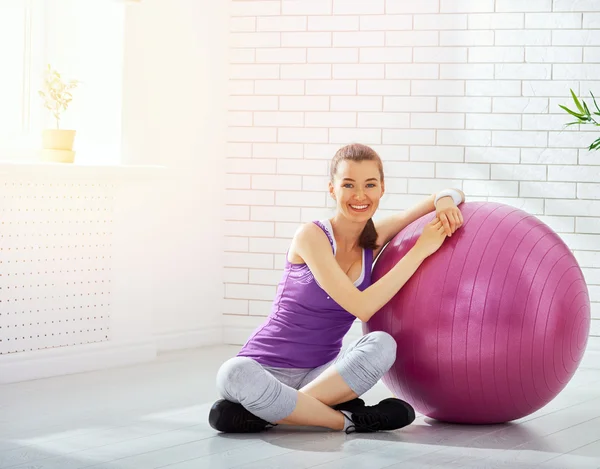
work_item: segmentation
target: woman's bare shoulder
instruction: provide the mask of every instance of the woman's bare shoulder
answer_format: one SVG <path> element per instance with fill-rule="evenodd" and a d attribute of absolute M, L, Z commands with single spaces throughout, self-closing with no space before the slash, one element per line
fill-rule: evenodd
<path fill-rule="evenodd" d="M 306 262 L 299 253 L 310 247 L 311 248 L 319 248 L 322 243 L 327 242 L 327 237 L 321 228 L 314 222 L 306 222 L 299 226 L 295 233 L 288 251 L 288 261 L 294 264 L 302 264 Z"/>

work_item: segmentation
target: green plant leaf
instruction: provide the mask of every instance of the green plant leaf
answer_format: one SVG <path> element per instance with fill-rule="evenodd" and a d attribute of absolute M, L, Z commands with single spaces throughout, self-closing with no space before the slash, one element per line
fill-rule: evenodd
<path fill-rule="evenodd" d="M 590 93 L 593 99 L 594 104 L 596 108 L 599 112 L 600 113 L 600 108 L 599 108 L 594 95 L 590 89 Z M 597 113 L 594 113 L 599 115 L 600 115 L 600 114 Z"/>
<path fill-rule="evenodd" d="M 570 122 L 566 124 L 565 123 L 565 127 L 569 127 L 568 126 L 581 124 L 581 122 L 577 121 L 573 122 Z"/>
<path fill-rule="evenodd" d="M 584 113 L 584 110 L 579 100 L 576 95 L 572 89 L 570 89 L 571 94 L 574 101 L 577 107 L 581 113 Z"/>
<path fill-rule="evenodd" d="M 586 103 L 585 102 L 584 100 L 582 103 L 585 109 L 586 117 L 587 115 L 589 119 L 591 116 L 589 109 Z"/>
<path fill-rule="evenodd" d="M 585 115 L 577 113 L 571 110 L 565 106 L 561 105 L 558 106 L 563 109 L 570 114 L 580 119 L 583 119 Z"/>
<path fill-rule="evenodd" d="M 590 145 L 589 150 L 598 150 L 596 149 L 600 148 L 600 138 L 599 138 Z"/>

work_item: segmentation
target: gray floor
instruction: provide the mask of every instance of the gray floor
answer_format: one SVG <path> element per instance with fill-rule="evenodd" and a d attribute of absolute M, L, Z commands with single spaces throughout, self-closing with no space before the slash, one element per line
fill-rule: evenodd
<path fill-rule="evenodd" d="M 217 396 L 213 379 L 220 363 L 236 353 L 237 347 L 223 346 L 168 354 L 151 364 L 0 386 L 0 468 L 71 469 L 89 467 L 117 469 L 146 469 L 164 467 L 172 469 L 269 468 L 297 469 L 317 467 L 321 469 L 440 468 L 600 468 L 600 370 L 580 369 L 566 389 L 552 402 L 536 413 L 513 424 L 494 426 L 465 426 L 441 424 L 420 415 L 412 426 L 395 432 L 355 435 L 312 429 L 294 429 L 278 427 L 260 435 L 223 435 L 215 433 L 207 424 L 207 411 Z M 364 397 L 370 404 L 390 395 L 381 383 Z"/>

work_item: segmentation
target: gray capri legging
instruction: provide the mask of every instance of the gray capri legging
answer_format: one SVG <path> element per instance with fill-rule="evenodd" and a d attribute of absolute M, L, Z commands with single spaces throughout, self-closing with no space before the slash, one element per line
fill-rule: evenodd
<path fill-rule="evenodd" d="M 233 357 L 222 364 L 217 374 L 216 382 L 219 393 L 229 401 L 242 404 L 248 411 L 270 423 L 275 423 L 288 417 L 295 410 L 298 390 L 312 381 L 330 366 L 334 367 L 352 390 L 360 396 L 373 387 L 378 381 L 392 366 L 396 358 L 396 342 L 388 333 L 376 331 L 365 335 L 352 343 L 332 361 L 316 368 L 281 368 L 267 367 L 248 357 Z"/>

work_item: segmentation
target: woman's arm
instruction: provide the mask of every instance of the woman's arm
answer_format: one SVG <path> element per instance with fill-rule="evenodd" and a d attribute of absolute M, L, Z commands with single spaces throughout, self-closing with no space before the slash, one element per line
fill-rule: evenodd
<path fill-rule="evenodd" d="M 391 270 L 377 281 L 363 291 L 359 290 L 342 270 L 334 257 L 329 241 L 324 232 L 312 222 L 302 226 L 296 234 L 292 243 L 292 248 L 303 260 L 307 265 L 318 283 L 328 295 L 347 311 L 365 323 L 396 294 L 415 272 L 428 255 L 417 246 L 413 247 Z"/>
<path fill-rule="evenodd" d="M 373 253 L 375 259 L 381 249 L 403 229 L 411 223 L 436 209 L 434 202 L 436 194 L 433 194 L 428 197 L 408 210 L 384 218 L 374 223 L 378 235 L 377 244 L 381 247 Z M 460 189 L 454 189 L 461 194 L 463 203 L 465 200 L 465 195 Z"/>
<path fill-rule="evenodd" d="M 435 193 L 428 197 L 413 207 L 409 209 L 384 218 L 374 223 L 378 234 L 377 245 L 384 247 L 394 236 L 411 223 L 419 218 L 435 209 L 434 205 Z"/>

